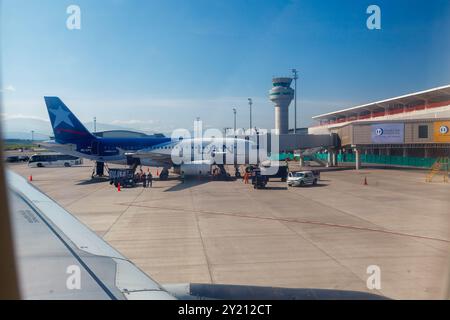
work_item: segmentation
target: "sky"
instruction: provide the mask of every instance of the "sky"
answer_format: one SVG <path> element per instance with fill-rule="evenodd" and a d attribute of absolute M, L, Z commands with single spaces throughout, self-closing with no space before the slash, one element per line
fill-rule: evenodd
<path fill-rule="evenodd" d="M 253 99 L 253 125 L 263 128 L 273 128 L 274 118 L 273 104 L 267 99 L 273 76 L 290 76 L 292 67 L 299 71 L 298 94 L 298 126 L 313 125 L 312 116 L 356 105 L 444 85 L 450 84 L 450 0 L 421 1 L 409 0 L 336 0 L 328 1 L 306 0 L 291 1 L 229 0 L 95 0 L 39 0 L 3 0 L 1 10 L 1 91 L 3 98 L 2 120 L 21 118 L 48 119 L 43 96 L 59 96 L 80 119 L 87 122 L 96 117 L 97 121 L 146 131 L 167 133 L 176 128 L 192 128 L 194 119 L 201 117 L 205 127 L 221 128 L 233 126 L 233 107 L 237 108 L 238 127 L 248 127 L 249 117 L 248 96 Z M 67 7 L 74 4 L 81 8 L 81 30 L 70 30 L 66 27 Z M 381 30 L 369 30 L 366 25 L 368 5 L 377 4 L 381 10 Z M 290 108 L 292 128 L 293 124 L 293 103 Z"/>

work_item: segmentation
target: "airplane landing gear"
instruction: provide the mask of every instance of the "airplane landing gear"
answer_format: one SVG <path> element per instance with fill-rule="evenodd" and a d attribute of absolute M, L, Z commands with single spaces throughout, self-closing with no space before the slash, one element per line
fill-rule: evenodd
<path fill-rule="evenodd" d="M 103 162 L 96 161 L 95 166 L 92 173 L 91 178 L 100 177 L 104 177 L 105 175 L 105 163 Z"/>
<path fill-rule="evenodd" d="M 235 168 L 235 176 L 238 180 L 239 179 L 241 178 L 241 174 L 239 170 L 239 168 L 237 165 Z"/>
<path fill-rule="evenodd" d="M 161 172 L 159 176 L 159 179 L 162 181 L 167 180 L 169 176 L 169 170 L 166 168 L 164 168 Z"/>
<path fill-rule="evenodd" d="M 213 171 L 213 179 L 223 181 L 228 181 L 230 178 L 230 174 L 228 173 L 227 172 L 223 164 L 216 164 L 217 168 L 216 167 Z"/>

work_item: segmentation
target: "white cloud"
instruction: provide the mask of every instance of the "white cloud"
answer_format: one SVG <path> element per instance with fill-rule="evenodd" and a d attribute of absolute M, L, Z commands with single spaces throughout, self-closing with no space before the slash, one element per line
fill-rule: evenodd
<path fill-rule="evenodd" d="M 3 120 L 17 119 L 21 119 L 28 120 L 28 119 L 33 120 L 38 120 L 48 122 L 50 122 L 48 118 L 41 117 L 37 116 L 20 114 L 13 114 L 1 113 L 0 115 Z"/>
<path fill-rule="evenodd" d="M 10 85 L 7 86 L 0 89 L 0 92 L 4 93 L 11 92 L 15 92 L 16 90 L 14 86 Z"/>

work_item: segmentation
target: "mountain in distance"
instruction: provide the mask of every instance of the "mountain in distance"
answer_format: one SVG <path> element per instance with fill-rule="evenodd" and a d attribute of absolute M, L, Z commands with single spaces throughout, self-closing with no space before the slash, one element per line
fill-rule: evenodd
<path fill-rule="evenodd" d="M 31 139 L 31 131 L 34 130 L 34 140 L 47 140 L 54 135 L 49 121 L 32 118 L 23 118 L 4 119 L 1 123 L 3 139 L 19 139 L 24 140 Z M 116 125 L 100 123 L 97 122 L 96 126 L 98 132 L 103 131 L 120 130 L 140 131 L 138 130 L 124 127 Z M 94 122 L 88 122 L 84 124 L 89 131 L 94 132 Z"/>

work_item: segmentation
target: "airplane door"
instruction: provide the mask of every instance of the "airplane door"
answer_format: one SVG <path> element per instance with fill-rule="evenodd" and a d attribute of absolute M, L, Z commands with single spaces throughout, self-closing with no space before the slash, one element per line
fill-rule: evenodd
<path fill-rule="evenodd" d="M 91 154 L 94 155 L 98 155 L 98 143 L 97 141 L 93 141 L 91 145 Z"/>

